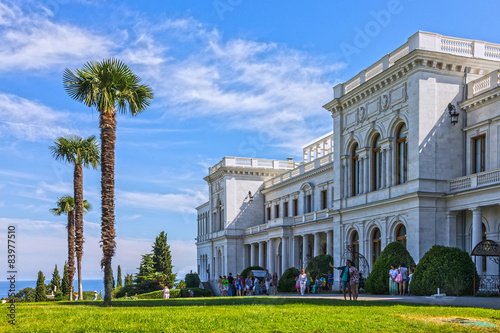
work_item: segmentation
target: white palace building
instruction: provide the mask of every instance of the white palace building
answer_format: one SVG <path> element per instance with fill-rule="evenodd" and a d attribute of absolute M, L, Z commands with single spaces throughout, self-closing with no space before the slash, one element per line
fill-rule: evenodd
<path fill-rule="evenodd" d="M 333 117 L 333 131 L 303 147 L 303 162 L 233 157 L 226 157 L 209 169 L 205 179 L 209 188 L 209 201 L 198 207 L 197 259 L 201 280 L 210 282 L 216 292 L 218 275 L 237 274 L 250 265 L 258 265 L 280 275 L 289 267 L 303 268 L 311 257 L 324 253 L 332 255 L 336 266 L 355 253 L 361 254 L 355 258 L 366 277 L 380 253 L 389 242 L 402 242 L 417 262 L 435 244 L 458 247 L 470 253 L 476 244 L 485 239 L 500 241 L 500 44 L 442 36 L 438 34 L 418 31 L 404 44 L 349 80 L 333 88 L 333 99 L 323 106 Z M 498 266 L 495 262 L 478 257 L 478 274 L 498 275 Z"/>

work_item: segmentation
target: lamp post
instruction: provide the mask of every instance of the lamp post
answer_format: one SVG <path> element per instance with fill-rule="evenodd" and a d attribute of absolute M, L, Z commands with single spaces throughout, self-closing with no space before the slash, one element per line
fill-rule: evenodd
<path fill-rule="evenodd" d="M 457 112 L 456 108 L 453 104 L 449 103 L 448 108 L 449 115 L 451 120 L 451 122 L 454 126 L 458 121 L 459 113 Z"/>

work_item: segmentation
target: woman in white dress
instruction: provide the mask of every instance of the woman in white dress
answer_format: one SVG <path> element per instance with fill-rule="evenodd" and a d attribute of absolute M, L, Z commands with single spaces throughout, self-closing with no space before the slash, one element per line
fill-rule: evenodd
<path fill-rule="evenodd" d="M 300 276 L 299 274 L 299 279 L 301 295 L 303 296 L 306 288 L 307 284 L 308 277 L 305 271 L 305 269 L 302 269 L 301 272 Z"/>

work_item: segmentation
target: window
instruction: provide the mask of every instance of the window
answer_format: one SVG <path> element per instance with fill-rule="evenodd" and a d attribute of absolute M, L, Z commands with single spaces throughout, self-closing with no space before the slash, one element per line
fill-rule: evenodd
<path fill-rule="evenodd" d="M 373 141 L 372 156 L 372 190 L 377 190 L 381 188 L 382 166 L 381 150 L 380 141 L 380 135 L 377 134 Z"/>
<path fill-rule="evenodd" d="M 472 139 L 472 155 L 473 159 L 472 168 L 472 173 L 477 173 L 485 171 L 485 140 L 486 136 L 485 135 L 481 135 Z"/>
<path fill-rule="evenodd" d="M 309 194 L 307 195 L 306 196 L 306 213 L 308 213 L 312 212 L 312 196 L 313 195 Z"/>
<path fill-rule="evenodd" d="M 354 196 L 359 194 L 359 183 L 360 179 L 359 160 L 359 156 L 357 152 L 358 146 L 356 143 L 352 149 L 351 158 L 351 171 L 352 177 L 351 181 L 352 191 L 352 195 Z"/>
<path fill-rule="evenodd" d="M 380 255 L 381 251 L 381 233 L 379 228 L 377 228 L 373 231 L 372 236 L 372 265 L 374 264 L 377 259 Z"/>
<path fill-rule="evenodd" d="M 396 241 L 402 243 L 406 248 L 406 238 L 407 240 L 406 233 L 406 229 L 404 225 L 402 224 L 400 224 L 396 229 Z"/>
<path fill-rule="evenodd" d="M 279 208 L 279 204 L 276 204 L 275 207 L 275 218 L 279 218 L 280 216 Z"/>
<path fill-rule="evenodd" d="M 267 219 L 268 221 L 271 220 L 271 207 L 269 207 L 271 206 L 267 207 Z"/>
<path fill-rule="evenodd" d="M 396 184 L 404 184 L 407 180 L 407 134 L 406 136 L 407 129 L 406 124 L 401 124 L 397 132 L 396 149 Z"/>
<path fill-rule="evenodd" d="M 323 190 L 322 192 L 321 190 L 321 209 L 326 209 L 327 207 L 327 190 Z"/>
<path fill-rule="evenodd" d="M 289 215 L 288 209 L 289 209 L 288 201 L 286 201 L 285 203 L 284 201 L 283 208 L 283 215 L 284 217 L 288 217 Z"/>
<path fill-rule="evenodd" d="M 351 237 L 352 252 L 351 253 L 351 259 L 355 264 L 356 267 L 359 267 L 359 236 L 357 232 L 358 231 L 354 231 Z"/>
<path fill-rule="evenodd" d="M 298 216 L 298 199 L 293 199 L 293 216 Z"/>

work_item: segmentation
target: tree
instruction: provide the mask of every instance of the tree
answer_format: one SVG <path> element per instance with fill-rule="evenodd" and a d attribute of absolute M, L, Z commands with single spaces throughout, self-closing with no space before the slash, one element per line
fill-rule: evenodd
<path fill-rule="evenodd" d="M 34 289 L 30 287 L 26 287 L 18 292 L 15 296 L 17 302 L 19 300 L 25 302 L 31 302 L 35 301 L 35 289 Z"/>
<path fill-rule="evenodd" d="M 121 268 L 119 264 L 117 270 L 117 287 L 118 289 L 122 287 L 123 287 L 122 280 Z"/>
<path fill-rule="evenodd" d="M 173 285 L 174 289 L 182 289 L 186 288 L 186 282 L 183 280 L 181 280 L 177 283 Z"/>
<path fill-rule="evenodd" d="M 66 195 L 59 198 L 55 208 L 50 209 L 50 212 L 57 216 L 64 214 L 66 214 L 68 218 L 67 226 L 68 234 L 67 238 L 68 244 L 68 268 L 69 300 L 72 300 L 73 294 L 72 290 L 73 286 L 73 281 L 75 270 L 74 260 L 75 256 L 75 233 L 74 210 L 74 204 L 75 206 L 74 198 L 68 195 Z M 84 211 L 87 212 L 92 209 L 92 205 L 85 200 L 84 201 Z"/>
<path fill-rule="evenodd" d="M 291 267 L 286 270 L 285 271 L 279 280 L 278 285 L 278 291 L 281 292 L 296 292 L 296 277 L 301 273 L 298 269 L 294 267 Z"/>
<path fill-rule="evenodd" d="M 74 166 L 74 176 L 73 180 L 74 192 L 74 200 L 75 206 L 74 210 L 75 220 L 75 247 L 77 260 L 78 282 L 79 299 L 83 299 L 81 261 L 83 254 L 83 245 L 84 241 L 83 234 L 83 216 L 84 212 L 83 193 L 83 167 L 97 169 L 100 162 L 99 154 L 100 150 L 95 135 L 84 139 L 76 135 L 70 135 L 66 137 L 61 137 L 54 141 L 55 146 L 49 146 L 53 156 L 56 160 L 68 162 Z"/>
<path fill-rule="evenodd" d="M 146 255 L 142 255 L 141 263 L 140 264 L 139 271 L 134 280 L 135 284 L 140 284 L 144 282 L 153 280 L 154 274 L 155 273 L 154 264 L 152 257 L 152 254 L 144 254 Z"/>
<path fill-rule="evenodd" d="M 161 273 L 165 275 L 164 284 L 171 288 L 172 288 L 176 279 L 176 274 L 172 272 L 173 268 L 172 263 L 172 259 L 170 251 L 170 247 L 167 243 L 167 235 L 163 230 L 156 238 L 153 247 L 153 255 L 152 259 L 154 263 L 154 267 L 155 271 Z"/>
<path fill-rule="evenodd" d="M 196 272 L 194 273 L 190 273 L 186 274 L 185 279 L 187 289 L 188 288 L 198 288 L 200 285 L 201 280 L 200 279 L 197 273 Z"/>
<path fill-rule="evenodd" d="M 131 274 L 126 274 L 124 280 L 124 286 L 129 286 L 133 285 L 133 275 Z"/>
<path fill-rule="evenodd" d="M 101 207 L 102 211 L 101 226 L 101 236 L 103 255 L 101 266 L 104 271 L 104 282 L 105 286 L 104 305 L 111 305 L 111 263 L 116 247 L 115 239 L 116 235 L 115 231 L 114 196 L 115 189 L 114 178 L 116 131 L 116 111 L 124 114 L 129 113 L 135 116 L 147 108 L 153 98 L 153 92 L 149 86 L 140 84 L 141 80 L 129 67 L 119 60 L 111 58 L 98 62 L 94 61 L 86 63 L 81 70 L 77 69 L 75 73 L 66 67 L 63 76 L 63 82 L 67 93 L 75 100 L 83 103 L 89 107 L 95 107 L 100 114 L 101 144 Z"/>
<path fill-rule="evenodd" d="M 332 270 L 329 264 L 333 262 L 333 260 L 332 256 L 325 254 L 320 254 L 309 261 L 308 265 L 307 265 L 306 269 L 310 274 L 313 279 L 315 279 L 319 275 L 324 275 L 328 273 L 328 272 Z"/>
<path fill-rule="evenodd" d="M 473 295 L 474 291 L 474 278 L 476 283 L 476 291 L 479 286 L 479 278 L 473 261 L 468 253 L 456 247 L 448 247 L 440 245 L 434 245 L 430 250 L 426 252 L 419 262 L 412 277 L 411 288 L 411 294 L 426 296 L 437 293 L 437 289 L 440 288 L 440 292 L 449 295 L 458 296 Z"/>
<path fill-rule="evenodd" d="M 385 247 L 375 262 L 371 271 L 365 282 L 365 290 L 370 293 L 377 294 L 386 294 L 389 290 L 389 272 L 392 264 L 398 267 L 401 262 L 404 262 L 407 268 L 411 267 L 414 263 L 414 260 L 404 245 L 399 242 L 392 242 Z"/>
<path fill-rule="evenodd" d="M 113 271 L 111 267 L 111 272 L 112 286 L 113 291 L 115 288 L 115 281 Z"/>
<path fill-rule="evenodd" d="M 37 282 L 35 290 L 35 302 L 41 302 L 46 300 L 46 291 L 45 278 L 42 271 L 39 271 L 38 274 Z"/>
<path fill-rule="evenodd" d="M 67 295 L 71 292 L 69 280 L 68 267 L 67 262 L 65 262 L 64 268 L 62 281 L 61 284 L 61 290 L 63 294 L 63 295 Z"/>
<path fill-rule="evenodd" d="M 54 271 L 52 277 L 51 283 L 53 287 L 52 289 L 54 292 L 55 293 L 61 289 L 61 280 L 57 267 L 57 265 L 55 265 Z"/>

